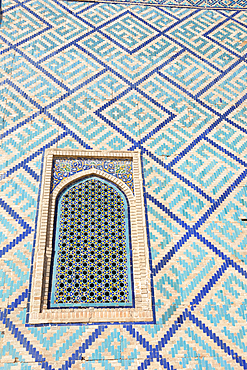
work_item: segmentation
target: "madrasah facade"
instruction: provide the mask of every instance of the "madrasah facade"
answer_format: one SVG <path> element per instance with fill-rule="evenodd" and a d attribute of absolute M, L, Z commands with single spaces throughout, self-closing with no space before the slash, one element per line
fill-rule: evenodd
<path fill-rule="evenodd" d="M 3 370 L 159 370 L 163 369 L 212 370 L 234 370 L 247 369 L 247 259 L 246 255 L 247 195 L 247 102 L 247 4 L 245 0 L 228 1 L 214 0 L 128 0 L 93 2 L 53 0 L 3 0 L 0 29 L 0 133 L 1 137 L 0 186 L 0 234 L 1 246 L 0 335 L 1 339 L 0 364 Z"/>

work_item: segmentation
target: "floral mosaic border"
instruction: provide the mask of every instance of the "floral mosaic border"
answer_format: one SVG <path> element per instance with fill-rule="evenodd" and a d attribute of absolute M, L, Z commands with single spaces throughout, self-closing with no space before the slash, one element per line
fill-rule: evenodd
<path fill-rule="evenodd" d="M 89 159 L 85 158 L 56 158 L 54 161 L 53 166 L 52 181 L 51 192 L 65 179 L 77 173 L 94 168 L 107 173 L 123 181 L 131 190 L 134 195 L 133 170 L 132 161 L 120 159 L 114 160 L 109 159 L 105 160 L 101 160 L 96 158 Z"/>

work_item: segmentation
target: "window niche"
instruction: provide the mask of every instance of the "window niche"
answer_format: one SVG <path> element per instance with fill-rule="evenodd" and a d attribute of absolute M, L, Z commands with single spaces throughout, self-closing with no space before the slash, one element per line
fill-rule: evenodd
<path fill-rule="evenodd" d="M 153 321 L 149 260 L 145 222 L 140 155 L 139 151 L 129 152 L 103 152 L 49 149 L 45 155 L 35 248 L 29 318 L 31 324 L 51 323 L 130 322 L 148 322 Z"/>

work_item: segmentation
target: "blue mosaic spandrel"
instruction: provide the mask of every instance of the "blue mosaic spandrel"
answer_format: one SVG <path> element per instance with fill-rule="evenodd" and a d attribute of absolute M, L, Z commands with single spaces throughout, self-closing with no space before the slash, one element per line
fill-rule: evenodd
<path fill-rule="evenodd" d="M 128 213 L 127 202 L 122 192 L 112 184 L 97 177 L 91 177 L 79 181 L 63 191 L 58 201 L 55 244 L 55 252 L 50 304 L 51 308 L 66 307 L 103 306 L 132 306 L 132 289 L 130 267 L 130 255 Z"/>
<path fill-rule="evenodd" d="M 52 182 L 51 191 L 53 191 L 60 182 L 76 173 L 94 168 L 107 173 L 119 179 L 125 183 L 131 190 L 134 194 L 133 170 L 133 166 L 131 161 L 118 159 L 119 160 L 111 160 L 93 159 L 79 158 L 75 159 L 71 158 L 61 158 L 55 160 L 53 166 Z"/>

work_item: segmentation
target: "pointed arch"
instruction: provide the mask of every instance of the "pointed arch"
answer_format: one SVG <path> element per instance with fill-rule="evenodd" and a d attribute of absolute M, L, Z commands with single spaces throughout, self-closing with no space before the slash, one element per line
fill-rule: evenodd
<path fill-rule="evenodd" d="M 83 307 L 93 306 L 98 307 L 106 306 L 111 307 L 133 307 L 133 296 L 131 268 L 131 258 L 130 225 L 128 200 L 123 191 L 114 183 L 95 174 L 88 174 L 82 178 L 72 179 L 71 183 L 64 184 L 63 188 L 57 196 L 57 209 L 54 226 L 55 234 L 53 246 L 53 257 L 50 292 L 50 308 Z"/>

